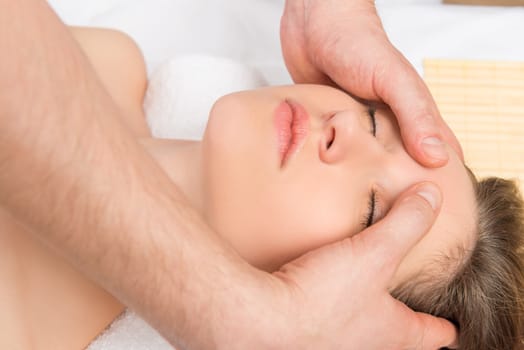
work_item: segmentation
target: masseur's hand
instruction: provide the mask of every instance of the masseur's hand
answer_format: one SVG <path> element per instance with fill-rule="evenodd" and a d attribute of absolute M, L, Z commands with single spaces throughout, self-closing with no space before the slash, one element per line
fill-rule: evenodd
<path fill-rule="evenodd" d="M 447 321 L 413 311 L 389 295 L 388 286 L 401 260 L 431 226 L 440 206 L 440 193 L 436 187 L 428 183 L 416 185 L 401 196 L 387 216 L 377 224 L 357 235 L 308 254 L 285 266 L 274 275 L 272 293 L 277 295 L 274 307 L 281 313 L 259 311 L 261 318 L 254 329 L 251 323 L 246 332 L 263 332 L 267 326 L 267 338 L 280 340 L 279 349 L 308 349 L 423 350 L 433 350 L 443 347 L 452 347 L 456 345 L 456 332 L 453 326 Z"/>
<path fill-rule="evenodd" d="M 398 119 L 404 144 L 411 156 L 422 164 L 431 167 L 443 166 L 447 161 L 448 155 L 441 142 L 448 142 L 462 157 L 462 150 L 454 135 L 442 119 L 431 95 L 428 89 L 413 67 L 399 51 L 395 49 L 386 36 L 372 0 L 287 0 L 281 23 L 281 40 L 283 53 L 289 73 L 297 83 L 324 83 L 338 86 L 355 96 L 370 100 L 380 100 L 389 105 Z"/>

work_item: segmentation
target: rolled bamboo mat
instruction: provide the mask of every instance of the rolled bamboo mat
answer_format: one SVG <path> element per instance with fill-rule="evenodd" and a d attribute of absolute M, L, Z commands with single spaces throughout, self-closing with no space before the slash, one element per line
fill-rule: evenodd
<path fill-rule="evenodd" d="M 521 191 L 524 190 L 524 62 L 470 61 L 429 59 L 424 61 L 425 79 L 435 99 L 443 117 L 457 136 L 464 150 L 466 163 L 478 177 L 495 176 L 518 179 Z"/>

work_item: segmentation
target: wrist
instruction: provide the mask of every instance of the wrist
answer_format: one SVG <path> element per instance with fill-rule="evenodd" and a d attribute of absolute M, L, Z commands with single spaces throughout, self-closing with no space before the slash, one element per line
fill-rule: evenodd
<path fill-rule="evenodd" d="M 250 267 L 241 273 L 245 276 L 234 276 L 230 281 L 238 281 L 230 291 L 227 297 L 222 298 L 221 306 L 214 309 L 216 318 L 216 325 L 213 329 L 215 348 L 228 350 L 237 349 L 285 349 L 293 331 L 292 330 L 295 324 L 292 320 L 292 316 L 297 315 L 290 308 L 289 292 L 284 283 L 272 275 Z"/>

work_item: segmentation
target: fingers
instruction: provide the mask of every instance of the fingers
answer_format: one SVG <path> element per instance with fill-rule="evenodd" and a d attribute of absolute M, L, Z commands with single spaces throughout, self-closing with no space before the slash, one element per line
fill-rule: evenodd
<path fill-rule="evenodd" d="M 454 325 L 448 320 L 428 314 L 420 312 L 415 312 L 404 304 L 390 296 L 393 301 L 393 312 L 396 323 L 388 326 L 398 337 L 396 341 L 398 349 L 429 350 L 434 350 L 444 348 L 453 349 L 457 349 L 459 344 L 458 335 L 458 331 Z"/>
<path fill-rule="evenodd" d="M 388 40 L 376 11 L 373 1 L 336 3 L 326 1 L 310 2 L 287 0 L 285 10 L 281 22 L 281 41 L 283 54 L 286 65 L 294 81 L 298 83 L 313 82 L 340 86 L 351 94 L 366 99 L 380 99 L 389 105 L 397 117 L 405 147 L 410 155 L 424 166 L 437 167 L 445 165 L 449 158 L 448 150 L 444 144 L 450 145 L 462 159 L 462 150 L 458 141 L 441 116 L 428 88 L 412 66 L 405 58 Z M 351 15 L 351 21 L 345 20 Z"/>
<path fill-rule="evenodd" d="M 416 317 L 420 326 L 418 330 L 417 328 L 411 339 L 421 339 L 417 348 L 417 350 L 433 350 L 442 348 L 457 349 L 458 347 L 458 332 L 456 328 L 452 323 L 445 319 L 436 317 L 423 313 L 416 313 Z M 421 334 L 423 338 L 420 338 Z"/>
<path fill-rule="evenodd" d="M 426 182 L 413 186 L 401 195 L 385 218 L 352 238 L 353 243 L 363 245 L 362 250 L 367 257 L 365 261 L 369 264 L 365 267 L 370 269 L 369 274 L 378 278 L 379 286 L 386 286 L 393 276 L 400 263 L 410 250 L 429 230 L 433 224 L 441 205 L 441 196 L 439 188 L 432 183 Z"/>
<path fill-rule="evenodd" d="M 382 64 L 375 74 L 373 83 L 376 93 L 384 102 L 388 104 L 396 116 L 399 124 L 403 140 L 407 150 L 413 158 L 423 165 L 430 167 L 438 167 L 446 164 L 449 156 L 444 143 L 449 144 L 462 159 L 463 157 L 462 149 L 457 139 L 441 117 L 437 107 L 428 88 L 412 66 L 397 50 L 391 47 L 389 55 L 389 63 Z"/>
<path fill-rule="evenodd" d="M 462 161 L 464 161 L 464 155 L 463 150 L 456 136 L 445 122 L 446 121 L 442 120 L 441 130 L 443 135 L 443 139 L 453 148 Z"/>
<path fill-rule="evenodd" d="M 287 0 L 285 4 L 284 12 L 280 22 L 280 39 L 283 57 L 287 68 L 292 78 L 295 83 L 309 83 L 314 82 L 320 84 L 329 84 L 330 80 L 318 67 L 311 62 L 306 43 L 305 28 L 305 6 L 303 1 Z"/>

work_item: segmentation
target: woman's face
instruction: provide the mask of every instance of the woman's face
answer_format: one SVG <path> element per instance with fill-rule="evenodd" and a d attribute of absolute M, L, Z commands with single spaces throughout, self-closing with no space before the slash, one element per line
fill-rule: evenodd
<path fill-rule="evenodd" d="M 469 247 L 475 221 L 474 188 L 459 157 L 449 147 L 450 159 L 445 167 L 434 169 L 424 168 L 411 158 L 404 149 L 394 115 L 388 110 L 378 108 L 372 119 L 370 108 L 337 89 L 313 84 L 266 88 L 228 95 L 218 100 L 212 109 L 203 141 L 203 170 L 205 205 L 204 214 L 209 223 L 234 246 L 241 255 L 253 264 L 261 268 L 272 270 L 312 249 L 360 233 L 368 223 L 380 220 L 388 211 L 399 194 L 412 185 L 421 181 L 432 181 L 440 186 L 443 196 L 443 204 L 438 218 L 430 233 L 416 246 L 404 260 L 397 274 L 397 279 L 401 280 L 417 270 L 424 261 L 458 246 Z M 304 140 L 298 143 L 297 151 L 282 164 L 281 147 L 275 120 L 277 114 L 285 118 L 289 107 L 308 121 L 294 132 L 306 134 Z M 373 207 L 373 216 L 369 220 L 369 213 Z"/>

